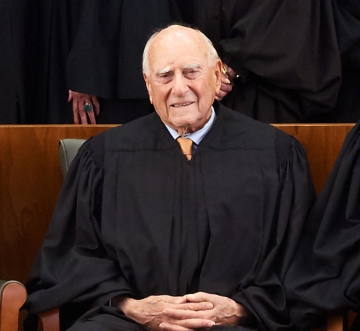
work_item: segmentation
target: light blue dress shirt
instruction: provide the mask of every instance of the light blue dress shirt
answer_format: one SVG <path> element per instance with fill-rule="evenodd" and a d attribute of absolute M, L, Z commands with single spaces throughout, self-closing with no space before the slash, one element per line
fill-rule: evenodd
<path fill-rule="evenodd" d="M 193 133 L 187 133 L 183 135 L 184 138 L 188 138 L 192 140 L 194 144 L 198 145 L 206 135 L 214 124 L 216 117 L 216 115 L 213 106 L 212 108 L 211 115 L 209 120 L 208 121 L 204 126 L 204 127 L 197 131 Z M 180 136 L 177 131 L 165 124 L 166 127 L 175 140 Z"/>

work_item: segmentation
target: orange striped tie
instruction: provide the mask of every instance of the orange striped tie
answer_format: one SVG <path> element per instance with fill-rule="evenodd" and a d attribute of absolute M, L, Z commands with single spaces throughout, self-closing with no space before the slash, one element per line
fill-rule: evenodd
<path fill-rule="evenodd" d="M 186 156 L 187 160 L 191 160 L 192 156 L 192 148 L 193 142 L 191 139 L 187 138 L 179 137 L 178 139 L 177 137 L 177 142 L 178 142 L 183 153 Z"/>

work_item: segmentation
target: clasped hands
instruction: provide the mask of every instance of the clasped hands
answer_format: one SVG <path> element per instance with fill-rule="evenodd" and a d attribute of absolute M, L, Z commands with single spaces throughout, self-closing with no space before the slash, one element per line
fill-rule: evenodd
<path fill-rule="evenodd" d="M 150 331 L 158 331 L 162 330 L 171 331 L 191 331 L 199 329 L 208 329 L 215 325 L 239 325 L 244 321 L 248 314 L 245 307 L 226 297 L 202 292 L 190 294 L 180 297 L 175 297 L 166 295 L 152 296 L 139 300 L 125 297 L 118 301 L 117 306 L 124 314 Z"/>

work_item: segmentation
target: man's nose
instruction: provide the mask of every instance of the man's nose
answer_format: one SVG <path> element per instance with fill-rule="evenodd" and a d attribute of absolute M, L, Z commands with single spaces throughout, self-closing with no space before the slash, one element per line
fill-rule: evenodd
<path fill-rule="evenodd" d="M 183 95 L 188 89 L 188 83 L 186 78 L 181 74 L 176 74 L 173 81 L 172 93 L 176 95 Z"/>

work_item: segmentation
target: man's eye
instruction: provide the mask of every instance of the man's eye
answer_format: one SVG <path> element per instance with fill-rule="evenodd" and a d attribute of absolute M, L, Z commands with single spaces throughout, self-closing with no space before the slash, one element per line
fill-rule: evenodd
<path fill-rule="evenodd" d="M 163 74 L 159 74 L 157 78 L 159 82 L 163 84 L 171 81 L 172 77 L 172 74 L 170 73 L 165 73 Z"/>
<path fill-rule="evenodd" d="M 184 76 L 188 79 L 195 79 L 200 76 L 201 72 L 198 70 L 190 69 L 192 70 L 188 70 L 184 72 Z"/>

